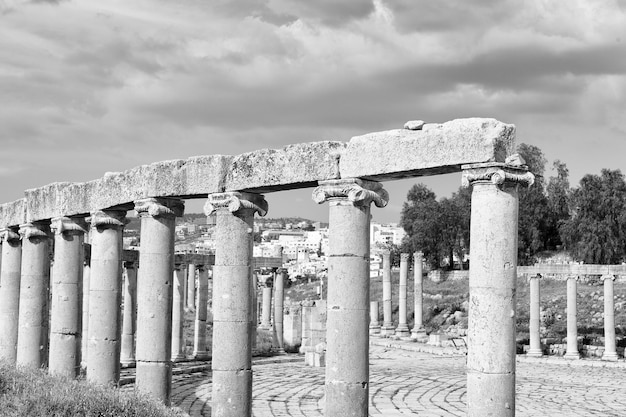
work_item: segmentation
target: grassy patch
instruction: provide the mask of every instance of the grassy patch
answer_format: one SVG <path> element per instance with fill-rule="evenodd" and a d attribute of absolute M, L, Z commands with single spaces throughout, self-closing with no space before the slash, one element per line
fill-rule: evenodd
<path fill-rule="evenodd" d="M 47 375 L 44 370 L 18 369 L 0 361 L 0 415 L 10 417 L 26 416 L 39 417 L 71 417 L 75 416 L 96 417 L 130 416 L 161 417 L 185 416 L 180 410 L 168 408 L 149 398 L 133 391 L 121 391 L 117 389 L 97 386 L 92 385 L 84 381 L 78 381 Z"/>

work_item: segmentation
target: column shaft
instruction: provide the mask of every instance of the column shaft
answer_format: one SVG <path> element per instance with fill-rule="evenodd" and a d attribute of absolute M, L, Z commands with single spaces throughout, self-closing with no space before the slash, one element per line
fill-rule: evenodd
<path fill-rule="evenodd" d="M 186 290 L 187 288 L 186 307 L 189 310 L 195 310 L 196 293 L 195 295 L 196 290 L 195 286 L 196 266 L 193 264 L 189 264 L 187 270 L 187 283 Z"/>
<path fill-rule="evenodd" d="M 604 323 L 605 345 L 605 349 L 601 360 L 616 361 L 618 357 L 616 350 L 615 325 L 614 308 L 614 281 L 615 277 L 611 275 L 602 276 L 604 283 Z"/>
<path fill-rule="evenodd" d="M 73 378 L 79 375 L 80 368 L 80 358 L 82 338 L 82 281 L 84 256 L 83 250 L 84 235 L 88 226 L 83 218 L 71 218 L 63 217 L 53 219 L 52 228 L 55 233 L 54 238 L 54 267 L 52 277 L 52 297 L 51 304 L 50 339 L 49 372 Z"/>
<path fill-rule="evenodd" d="M 22 240 L 21 277 L 19 303 L 19 322 L 16 365 L 38 368 L 46 362 L 47 344 L 47 314 L 48 308 L 47 304 L 49 289 L 49 229 L 47 225 L 40 223 L 29 223 L 19 227 Z"/>
<path fill-rule="evenodd" d="M 285 273 L 282 269 L 276 272 L 274 284 L 274 330 L 278 345 L 278 352 L 284 352 L 283 318 L 284 302 L 284 275 Z"/>
<path fill-rule="evenodd" d="M 174 272 L 174 284 L 172 302 L 172 326 L 171 349 L 171 357 L 172 361 L 179 361 L 185 359 L 185 344 L 183 328 L 184 318 L 184 282 L 187 278 L 187 271 L 184 265 L 176 265 Z"/>
<path fill-rule="evenodd" d="M 16 228 L 9 228 L 1 231 L 2 237 L 2 256 L 0 278 L 0 336 L 0 358 L 10 364 L 16 364 L 18 333 L 19 310 L 22 246 L 19 235 Z"/>
<path fill-rule="evenodd" d="M 88 335 L 89 319 L 89 307 L 90 285 L 90 276 L 91 272 L 90 261 L 91 256 L 89 252 L 89 259 L 87 259 L 87 254 L 83 263 L 83 282 L 82 287 L 83 291 L 82 298 L 82 316 L 81 320 L 82 324 L 81 336 L 82 334 L 81 351 L 81 367 L 86 370 L 88 357 L 88 345 L 89 339 Z"/>
<path fill-rule="evenodd" d="M 391 270 L 391 260 L 389 251 L 384 251 L 383 254 L 383 324 L 381 328 L 381 335 L 393 335 L 395 332 L 392 316 L 392 293 Z"/>
<path fill-rule="evenodd" d="M 252 392 L 251 347 L 251 315 L 250 294 L 252 258 L 252 244 L 253 217 L 256 210 L 263 216 L 267 210 L 267 204 L 263 197 L 257 194 L 232 192 L 210 195 L 204 210 L 207 216 L 216 211 L 216 249 L 213 279 L 213 315 L 212 378 L 212 416 L 217 417 L 245 417 L 251 415 Z"/>
<path fill-rule="evenodd" d="M 530 304 L 529 315 L 529 340 L 530 345 L 527 355 L 533 357 L 539 357 L 543 355 L 542 351 L 540 337 L 540 280 L 541 276 L 539 274 L 529 278 L 529 300 Z"/>
<path fill-rule="evenodd" d="M 198 283 L 196 309 L 194 347 L 193 356 L 197 359 L 207 359 L 208 357 L 207 344 L 206 346 L 207 316 L 208 288 L 208 273 L 207 266 L 200 266 L 197 268 L 198 274 Z"/>
<path fill-rule="evenodd" d="M 564 357 L 570 359 L 577 359 L 580 357 L 578 349 L 577 334 L 577 276 L 571 276 L 567 278 L 567 348 Z"/>
<path fill-rule="evenodd" d="M 370 318 L 369 331 L 370 335 L 375 334 L 379 334 L 380 332 L 379 309 L 379 301 L 370 301 Z"/>
<path fill-rule="evenodd" d="M 121 300 L 122 275 L 123 233 L 126 211 L 100 211 L 92 213 L 91 220 L 91 259 L 88 338 L 87 379 L 92 382 L 105 385 L 118 385 L 120 374 Z"/>
<path fill-rule="evenodd" d="M 401 255 L 400 271 L 399 284 L 399 321 L 398 326 L 395 331 L 396 336 L 405 337 L 411 336 L 407 322 L 407 291 L 408 269 L 408 258 L 409 254 L 403 252 Z"/>
<path fill-rule="evenodd" d="M 262 319 L 259 328 L 267 330 L 271 329 L 271 316 L 272 294 L 272 288 L 267 282 L 262 289 Z"/>
<path fill-rule="evenodd" d="M 134 262 L 124 262 L 125 275 L 123 291 L 123 319 L 121 341 L 121 351 L 120 360 L 122 365 L 129 366 L 135 364 L 135 342 L 136 320 L 136 296 L 137 274 L 137 269 Z"/>
<path fill-rule="evenodd" d="M 413 258 L 414 256 L 414 326 L 412 330 L 411 337 L 418 340 L 426 338 L 426 334 L 423 323 L 423 264 L 422 266 L 423 258 L 423 253 L 420 251 L 414 253 Z"/>
<path fill-rule="evenodd" d="M 136 388 L 169 405 L 171 400 L 171 360 L 172 312 L 174 256 L 175 217 L 182 215 L 184 209 L 183 202 L 177 199 L 151 198 L 135 202 L 135 208 L 141 219 L 140 251 L 137 290 L 137 311 Z"/>

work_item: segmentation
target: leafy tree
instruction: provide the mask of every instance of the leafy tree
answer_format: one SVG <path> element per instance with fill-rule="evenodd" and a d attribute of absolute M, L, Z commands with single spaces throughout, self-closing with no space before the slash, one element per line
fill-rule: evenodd
<path fill-rule="evenodd" d="M 581 179 L 579 188 L 573 191 L 571 200 L 573 208 L 571 218 L 563 222 L 560 230 L 562 238 L 567 248 L 576 259 L 589 263 L 612 264 L 622 262 L 626 256 L 626 213 L 624 209 L 626 205 L 626 182 L 622 173 L 618 170 L 603 169 L 600 176 L 588 174 Z"/>
<path fill-rule="evenodd" d="M 439 225 L 441 234 L 440 249 L 440 253 L 445 254 L 450 261 L 449 268 L 453 269 L 453 260 L 455 255 L 461 262 L 461 266 L 465 254 L 469 252 L 470 209 L 471 205 L 471 189 L 462 187 L 449 198 L 444 198 L 439 201 L 440 209 Z"/>
<path fill-rule="evenodd" d="M 570 198 L 571 194 L 569 180 L 569 171 L 565 163 L 557 160 L 553 164 L 553 168 L 556 172 L 556 176 L 550 178 L 547 185 L 547 190 L 548 205 L 551 215 L 547 222 L 547 245 L 548 249 L 555 248 L 563 243 L 560 236 L 559 229 L 563 223 L 567 221 L 570 217 Z"/>

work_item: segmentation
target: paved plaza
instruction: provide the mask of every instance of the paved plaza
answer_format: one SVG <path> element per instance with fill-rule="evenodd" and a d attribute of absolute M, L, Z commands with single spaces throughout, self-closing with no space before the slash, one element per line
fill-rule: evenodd
<path fill-rule="evenodd" d="M 415 415 L 424 416 L 465 416 L 465 356 L 442 356 L 377 346 L 372 346 L 370 356 L 370 415 L 387 417 Z M 517 375 L 516 416 L 626 416 L 626 367 L 568 366 L 563 359 L 556 364 L 539 361 L 522 361 L 517 363 Z M 253 415 L 257 417 L 287 417 L 322 416 L 323 400 L 324 368 L 306 367 L 303 362 L 254 365 Z M 209 416 L 211 387 L 209 371 L 174 376 L 173 402 L 192 416 Z"/>

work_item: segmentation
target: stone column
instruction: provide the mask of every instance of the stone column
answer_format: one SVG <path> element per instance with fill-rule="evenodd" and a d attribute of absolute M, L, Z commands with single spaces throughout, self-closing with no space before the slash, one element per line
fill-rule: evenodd
<path fill-rule="evenodd" d="M 616 350 L 615 325 L 614 310 L 614 283 L 615 277 L 612 275 L 603 275 L 602 279 L 604 283 L 604 323 L 605 345 L 605 349 L 601 360 L 612 361 L 616 361 L 618 357 Z"/>
<path fill-rule="evenodd" d="M 275 272 L 274 291 L 274 333 L 275 333 L 278 345 L 278 352 L 284 353 L 284 345 L 283 322 L 284 298 L 284 275 L 287 273 L 282 268 Z"/>
<path fill-rule="evenodd" d="M 313 200 L 318 203 L 329 202 L 329 232 L 326 369 L 325 388 L 326 399 L 325 415 L 329 417 L 368 416 L 369 368 L 369 288 L 370 284 L 369 271 L 369 243 L 370 205 L 373 201 L 378 207 L 385 207 L 389 196 L 380 183 L 356 179 L 322 181 L 313 193 Z"/>
<path fill-rule="evenodd" d="M 392 313 L 392 294 L 391 271 L 391 264 L 390 251 L 386 250 L 382 252 L 383 258 L 383 323 L 380 334 L 384 336 L 393 335 L 395 332 L 395 328 L 393 324 Z"/>
<path fill-rule="evenodd" d="M 252 393 L 251 345 L 251 317 L 250 292 L 253 249 L 253 218 L 256 211 L 263 217 L 267 211 L 267 203 L 263 196 L 257 194 L 240 192 L 227 192 L 209 195 L 205 210 L 207 216 L 216 213 L 216 249 L 213 279 L 213 317 L 212 376 L 212 416 L 217 417 L 245 417 L 251 415 Z"/>
<path fill-rule="evenodd" d="M 529 315 L 530 315 L 529 322 L 529 334 L 530 344 L 527 356 L 532 357 L 541 357 L 543 353 L 542 351 L 540 337 L 540 286 L 539 282 L 542 277 L 539 273 L 535 276 L 531 276 L 529 279 L 529 300 L 530 304 Z"/>
<path fill-rule="evenodd" d="M 271 329 L 271 316 L 272 294 L 272 281 L 268 278 L 264 283 L 262 289 L 262 316 L 261 323 L 259 326 L 260 329 L 268 330 Z"/>
<path fill-rule="evenodd" d="M 370 301 L 370 318 L 369 331 L 370 335 L 380 334 L 381 325 L 379 319 L 379 301 Z"/>
<path fill-rule="evenodd" d="M 395 336 L 406 337 L 410 337 L 410 331 L 407 322 L 407 291 L 408 269 L 408 261 L 409 253 L 402 253 L 401 256 L 400 270 L 399 285 L 399 324 L 395 331 Z"/>
<path fill-rule="evenodd" d="M 137 268 L 135 262 L 124 262 L 125 277 L 124 281 L 123 310 L 123 320 L 121 340 L 121 351 L 120 360 L 122 365 L 127 366 L 131 366 L 135 365 L 135 342 L 136 320 L 136 297 L 137 275 Z"/>
<path fill-rule="evenodd" d="M 185 280 L 187 280 L 188 274 L 184 264 L 176 264 L 173 276 L 172 314 L 171 359 L 174 362 L 185 359 L 185 344 L 183 328 L 185 307 L 184 304 L 184 298 Z"/>
<path fill-rule="evenodd" d="M 257 346 L 257 328 L 259 321 L 258 289 L 258 280 L 256 271 L 252 271 L 251 294 L 251 307 L 252 311 L 251 330 L 251 348 L 254 350 Z"/>
<path fill-rule="evenodd" d="M 17 355 L 19 309 L 20 287 L 21 267 L 22 249 L 21 242 L 17 227 L 10 227 L 0 231 L 0 239 L 2 239 L 2 256 L 0 278 L 0 336 L 0 359 L 5 361 L 9 364 L 15 364 Z"/>
<path fill-rule="evenodd" d="M 137 290 L 137 309 L 136 388 L 169 405 L 171 400 L 171 352 L 172 314 L 174 255 L 175 217 L 183 215 L 184 205 L 182 200 L 165 198 L 149 198 L 135 202 L 135 209 L 141 219 L 141 236 Z"/>
<path fill-rule="evenodd" d="M 85 254 L 85 258 L 83 264 L 83 283 L 82 287 L 83 291 L 82 298 L 82 328 L 81 333 L 82 337 L 81 350 L 81 367 L 86 370 L 88 355 L 88 342 L 89 306 L 90 278 L 91 266 L 90 268 L 91 256 L 90 252 Z"/>
<path fill-rule="evenodd" d="M 82 286 L 83 264 L 84 259 L 83 250 L 84 235 L 87 230 L 87 224 L 83 218 L 57 217 L 52 220 L 51 228 L 54 233 L 54 268 L 52 276 L 52 289 L 50 334 L 49 372 L 73 378 L 79 375 L 82 334 Z"/>
<path fill-rule="evenodd" d="M 126 210 L 105 210 L 92 213 L 91 218 L 91 260 L 88 339 L 87 380 L 104 385 L 118 385 L 120 374 L 121 302 L 123 238 L 123 229 L 126 222 Z"/>
<path fill-rule="evenodd" d="M 578 276 L 568 276 L 567 279 L 567 348 L 564 357 L 568 359 L 579 359 L 580 355 L 579 356 L 577 337 L 577 284 Z"/>
<path fill-rule="evenodd" d="M 195 286 L 196 266 L 190 263 L 188 266 L 187 274 L 187 284 L 186 288 L 187 292 L 186 301 L 186 309 L 190 311 L 195 311 L 195 305 L 196 297 L 195 293 L 196 289 Z"/>
<path fill-rule="evenodd" d="M 414 263 L 414 326 L 411 333 L 411 338 L 418 340 L 426 339 L 426 332 L 424 328 L 423 321 L 423 253 L 420 251 L 413 253 Z"/>
<path fill-rule="evenodd" d="M 208 274 L 207 267 L 203 265 L 199 265 L 196 269 L 198 272 L 198 284 L 196 309 L 194 347 L 193 355 L 195 359 L 203 360 L 208 359 L 209 356 L 206 343 L 207 317 L 208 287 Z"/>
<path fill-rule="evenodd" d="M 531 185 L 535 177 L 523 167 L 492 163 L 463 166 L 463 185 L 472 187 L 470 242 L 471 262 L 469 276 L 470 300 L 468 334 L 467 375 L 468 417 L 498 416 L 503 417 L 515 415 L 516 307 L 516 279 L 518 224 L 518 184 Z"/>
<path fill-rule="evenodd" d="M 19 232 L 22 238 L 21 278 L 19 302 L 19 322 L 16 364 L 33 368 L 38 368 L 46 362 L 47 342 L 47 306 L 49 283 L 49 226 L 42 222 L 32 222 L 20 226 Z"/>

